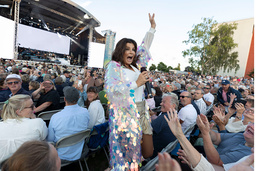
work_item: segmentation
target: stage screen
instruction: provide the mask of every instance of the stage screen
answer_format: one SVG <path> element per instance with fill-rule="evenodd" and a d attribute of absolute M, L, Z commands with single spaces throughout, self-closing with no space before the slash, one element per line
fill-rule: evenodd
<path fill-rule="evenodd" d="M 88 66 L 91 67 L 99 68 L 103 68 L 104 56 L 105 48 L 105 44 L 98 43 L 92 42 L 90 42 L 89 45 L 89 49 L 88 62 Z"/>
<path fill-rule="evenodd" d="M 0 48 L 1 46 L 0 54 L 0 58 L 9 59 L 13 59 L 14 57 L 14 21 L 11 20 L 4 17 L 0 16 Z"/>
<path fill-rule="evenodd" d="M 39 29 L 21 24 L 19 24 L 18 33 L 18 37 L 17 42 L 19 47 L 23 47 L 27 48 L 34 49 L 51 52 L 63 54 L 69 54 L 70 48 L 70 39 L 69 37 Z"/>

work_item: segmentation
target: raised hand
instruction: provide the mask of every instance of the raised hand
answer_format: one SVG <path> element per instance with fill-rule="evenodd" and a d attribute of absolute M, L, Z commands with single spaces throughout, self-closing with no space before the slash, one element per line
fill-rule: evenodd
<path fill-rule="evenodd" d="M 200 130 L 203 135 L 209 134 L 210 130 L 213 125 L 210 125 L 208 120 L 206 116 L 202 114 L 201 113 L 198 117 L 197 115 L 197 119 L 196 122 Z"/>
<path fill-rule="evenodd" d="M 182 135 L 183 134 L 180 122 L 179 121 L 177 113 L 175 110 L 170 108 L 170 111 L 167 111 L 168 118 L 164 115 L 165 120 L 167 121 L 168 125 L 172 132 L 177 138 L 178 135 Z"/>
<path fill-rule="evenodd" d="M 184 150 L 180 149 L 179 148 L 177 154 L 179 155 L 178 158 L 182 160 L 181 162 L 190 166 L 190 163 L 189 163 L 187 155 Z"/>
<path fill-rule="evenodd" d="M 151 27 L 155 29 L 156 25 L 155 20 L 154 21 L 155 14 L 153 13 L 152 17 L 149 12 L 149 19 L 151 26 Z"/>
<path fill-rule="evenodd" d="M 214 108 L 213 112 L 216 119 L 217 116 L 219 120 L 224 123 L 225 117 L 225 113 L 220 110 L 220 108 Z"/>

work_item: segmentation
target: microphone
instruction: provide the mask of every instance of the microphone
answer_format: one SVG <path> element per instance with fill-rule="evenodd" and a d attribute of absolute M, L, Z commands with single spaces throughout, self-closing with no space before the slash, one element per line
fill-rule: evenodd
<path fill-rule="evenodd" d="M 153 97 L 152 94 L 151 87 L 149 83 L 149 82 L 148 80 L 145 84 L 147 93 L 148 93 L 148 95 L 151 99 Z M 147 71 L 146 68 L 147 67 L 141 67 L 141 72 L 146 71 Z"/>

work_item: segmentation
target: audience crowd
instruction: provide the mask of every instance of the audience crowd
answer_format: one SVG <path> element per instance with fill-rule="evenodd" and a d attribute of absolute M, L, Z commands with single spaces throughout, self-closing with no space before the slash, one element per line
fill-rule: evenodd
<path fill-rule="evenodd" d="M 156 166 L 157 170 L 173 169 L 178 170 L 182 169 L 205 170 L 233 170 L 234 166 L 252 170 L 254 161 L 252 157 L 254 144 L 254 78 L 223 76 L 174 74 L 151 71 L 149 75 L 153 98 L 149 98 L 145 95 L 151 117 L 151 125 L 153 129 L 153 140 L 154 152 L 151 158 L 145 159 L 145 163 L 158 155 L 160 163 Z M 87 129 L 91 129 L 108 121 L 108 101 L 104 89 L 104 70 L 100 69 L 74 66 L 65 66 L 28 61 L 0 60 L 0 102 L 4 103 L 1 113 L 0 130 L 0 162 L 3 170 L 14 170 L 18 167 L 32 170 L 37 167 L 52 167 L 47 170 L 60 170 L 59 157 L 62 163 L 79 159 L 83 151 L 87 149 L 85 141 L 71 146 L 57 149 L 58 156 L 52 145 L 43 142 L 44 140 L 54 144 L 63 137 L 71 135 Z M 166 153 L 158 154 L 170 143 L 177 139 L 181 147 L 176 154 L 171 153 L 174 158 L 181 162 L 177 162 Z M 49 126 L 39 117 L 40 113 L 53 110 L 59 110 L 50 118 Z M 27 160 L 34 159 L 37 154 L 40 161 L 32 167 Z M 49 155 L 54 160 L 47 164 L 48 158 L 42 155 Z M 184 134 L 189 127 L 194 128 Z M 31 153 L 36 149 L 38 153 Z M 14 162 L 19 163 L 15 167 Z M 183 163 L 188 164 L 187 168 Z"/>

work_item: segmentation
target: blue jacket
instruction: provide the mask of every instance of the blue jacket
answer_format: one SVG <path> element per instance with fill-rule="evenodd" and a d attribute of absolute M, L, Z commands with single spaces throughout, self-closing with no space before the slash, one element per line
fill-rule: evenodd
<path fill-rule="evenodd" d="M 232 93 L 236 95 L 238 100 L 243 97 L 241 96 L 240 92 L 230 87 L 229 88 L 227 94 L 226 92 L 227 96 L 227 100 L 229 104 L 230 100 L 230 97 L 228 96 Z M 224 105 L 224 101 L 222 95 L 223 90 L 222 92 L 223 89 L 221 88 L 223 87 L 219 88 L 217 95 L 217 99 L 220 103 Z"/>

